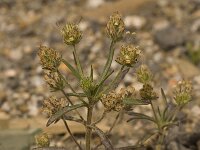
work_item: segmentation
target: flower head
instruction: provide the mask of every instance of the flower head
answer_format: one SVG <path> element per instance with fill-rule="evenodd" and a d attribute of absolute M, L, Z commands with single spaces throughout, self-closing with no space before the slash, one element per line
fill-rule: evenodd
<path fill-rule="evenodd" d="M 149 69 L 146 65 L 141 65 L 139 69 L 137 71 L 137 77 L 138 81 L 144 84 L 150 82 L 151 81 L 153 76 L 152 75 L 152 74 Z"/>
<path fill-rule="evenodd" d="M 45 46 L 40 46 L 38 54 L 40 59 L 41 64 L 43 68 L 44 69 L 54 72 L 57 70 L 62 60 L 62 58 L 60 54 L 58 52 L 51 48 L 49 48 Z"/>
<path fill-rule="evenodd" d="M 117 93 L 116 91 L 112 91 L 107 94 L 103 94 L 101 98 L 101 102 L 102 102 L 104 106 L 106 111 L 112 111 L 110 110 L 119 111 L 123 109 L 126 109 L 126 105 L 123 102 L 124 98 L 129 97 L 135 94 L 135 89 L 133 87 L 129 87 L 127 88 L 123 88 Z"/>
<path fill-rule="evenodd" d="M 54 96 L 52 96 L 47 99 L 43 101 L 43 110 L 49 117 L 54 114 L 58 111 L 65 107 L 67 105 L 66 101 L 62 98 L 58 99 Z"/>
<path fill-rule="evenodd" d="M 122 65 L 129 66 L 127 67 L 132 67 L 136 62 L 137 64 L 139 57 L 140 59 L 141 53 L 141 52 L 138 48 L 133 46 L 134 45 L 129 45 L 125 46 L 122 46 L 120 50 L 120 52 L 116 60 L 116 62 L 117 62 Z"/>
<path fill-rule="evenodd" d="M 65 88 L 65 82 L 63 78 L 61 78 L 57 72 L 49 72 L 45 74 L 44 78 L 46 82 L 50 87 L 52 91 L 54 91 L 61 90 Z"/>
<path fill-rule="evenodd" d="M 106 30 L 107 34 L 112 40 L 116 42 L 117 41 L 121 39 L 123 35 L 125 28 L 125 26 L 120 14 L 117 12 L 116 12 L 111 16 L 110 17 L 110 18 L 107 24 Z"/>
<path fill-rule="evenodd" d="M 153 87 L 149 84 L 144 84 L 142 89 L 140 89 L 140 95 L 143 101 L 144 99 L 145 101 L 148 100 L 154 100 L 158 98 L 158 96 L 156 92 L 154 91 Z"/>
<path fill-rule="evenodd" d="M 78 27 L 79 26 L 72 23 L 69 23 L 65 25 L 61 31 L 64 41 L 67 45 L 74 45 L 80 42 L 80 41 L 82 37 L 82 33 Z"/>
<path fill-rule="evenodd" d="M 35 138 L 36 144 L 41 147 L 49 147 L 50 143 L 49 137 L 48 137 L 47 133 L 42 133 L 35 136 Z"/>
<path fill-rule="evenodd" d="M 191 99 L 192 86 L 190 82 L 183 80 L 184 81 L 180 81 L 176 87 L 175 90 L 174 95 L 174 99 L 177 105 L 181 106 L 188 103 Z"/>

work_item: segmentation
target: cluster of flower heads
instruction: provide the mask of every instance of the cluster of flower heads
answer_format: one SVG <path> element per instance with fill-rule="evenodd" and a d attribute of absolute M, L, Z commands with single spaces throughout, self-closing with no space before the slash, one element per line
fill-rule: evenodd
<path fill-rule="evenodd" d="M 141 54 L 141 52 L 138 48 L 133 46 L 134 45 L 127 45 L 125 46 L 123 45 L 120 50 L 120 52 L 116 60 L 116 62 L 117 62 L 122 65 L 126 66 L 131 67 L 136 63 L 137 63 L 139 58 L 140 58 Z"/>
<path fill-rule="evenodd" d="M 62 58 L 60 54 L 55 50 L 51 48 L 49 48 L 45 46 L 40 46 L 38 54 L 40 59 L 41 64 L 43 69 L 53 71 L 51 72 L 56 72 L 62 60 Z"/>
<path fill-rule="evenodd" d="M 103 94 L 101 98 L 101 102 L 102 102 L 104 106 L 106 111 L 112 111 L 110 110 L 119 111 L 125 109 L 126 109 L 126 105 L 123 102 L 124 98 L 134 96 L 135 94 L 135 89 L 132 87 L 130 86 L 126 88 L 122 88 L 118 94 L 116 91 L 112 91 L 107 94 Z"/>
<path fill-rule="evenodd" d="M 175 94 L 174 99 L 177 105 L 182 106 L 186 104 L 191 100 L 192 86 L 190 82 L 183 80 L 184 81 L 180 81 L 177 85 L 175 89 L 174 96 Z"/>
<path fill-rule="evenodd" d="M 66 24 L 61 31 L 61 33 L 63 37 L 65 44 L 70 45 L 75 45 L 80 42 L 80 41 L 82 38 L 82 33 L 78 27 L 78 25 L 71 23 Z"/>
<path fill-rule="evenodd" d="M 110 18 L 107 24 L 106 31 L 107 34 L 109 38 L 110 38 L 115 42 L 121 39 L 123 36 L 125 30 L 125 26 L 121 16 L 118 12 L 115 12 Z"/>
<path fill-rule="evenodd" d="M 62 98 L 58 99 L 54 96 L 52 96 L 47 99 L 43 101 L 43 112 L 47 114 L 49 117 L 56 113 L 58 111 L 67 106 L 67 104 L 65 100 L 65 99 Z"/>

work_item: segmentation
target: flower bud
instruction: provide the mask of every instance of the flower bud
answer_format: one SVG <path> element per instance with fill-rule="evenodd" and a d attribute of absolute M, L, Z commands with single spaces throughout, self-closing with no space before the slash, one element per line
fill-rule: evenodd
<path fill-rule="evenodd" d="M 149 84 L 144 84 L 142 89 L 140 89 L 140 95 L 143 101 L 144 100 L 154 100 L 158 98 L 158 96 L 156 92 L 154 92 L 153 87 Z"/>
<path fill-rule="evenodd" d="M 49 70 L 53 72 L 57 71 L 58 68 L 61 62 L 62 58 L 60 54 L 58 52 L 51 48 L 49 48 L 45 46 L 40 46 L 38 54 L 40 59 L 41 64 L 43 69 Z"/>
<path fill-rule="evenodd" d="M 192 86 L 190 82 L 186 81 L 182 80 L 184 81 L 180 81 L 176 87 L 175 90 L 174 95 L 174 99 L 177 105 L 182 106 L 188 103 L 191 99 Z"/>
<path fill-rule="evenodd" d="M 107 24 L 106 30 L 107 34 L 109 37 L 110 38 L 114 41 L 116 42 L 117 41 L 121 39 L 123 35 L 125 28 L 125 26 L 120 14 L 117 12 L 116 12 L 111 16 L 110 17 L 110 18 Z"/>
<path fill-rule="evenodd" d="M 79 26 L 72 23 L 70 23 L 66 24 L 61 31 L 64 41 L 67 45 L 75 45 L 80 42 L 80 41 L 82 38 L 82 33 L 78 27 Z"/>
<path fill-rule="evenodd" d="M 141 52 L 138 48 L 133 46 L 134 45 L 129 45 L 125 46 L 122 46 L 120 50 L 120 52 L 116 60 L 116 62 L 117 62 L 122 65 L 129 66 L 127 67 L 132 67 L 136 62 L 137 64 L 139 57 L 140 59 L 141 53 Z"/>
<path fill-rule="evenodd" d="M 138 81 L 144 84 L 149 83 L 152 79 L 153 75 L 152 77 L 152 74 L 149 69 L 146 65 L 141 65 L 139 69 L 137 71 L 137 77 Z"/>
<path fill-rule="evenodd" d="M 35 138 L 36 144 L 40 147 L 49 147 L 50 143 L 50 141 L 48 135 L 46 133 L 42 133 L 35 136 Z"/>
<path fill-rule="evenodd" d="M 67 107 L 67 105 L 66 101 L 62 98 L 58 99 L 54 96 L 52 96 L 47 99 L 43 101 L 43 112 L 45 112 L 48 116 L 49 117 L 54 114 L 58 111 L 65 107 L 66 105 Z"/>
<path fill-rule="evenodd" d="M 95 89 L 95 85 L 93 81 L 92 81 L 90 77 L 83 77 L 81 81 L 80 80 L 80 85 L 83 90 L 87 93 L 91 95 L 93 90 Z"/>

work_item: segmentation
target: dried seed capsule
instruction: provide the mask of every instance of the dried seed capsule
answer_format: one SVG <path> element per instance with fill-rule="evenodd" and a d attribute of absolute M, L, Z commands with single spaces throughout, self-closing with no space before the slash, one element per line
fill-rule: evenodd
<path fill-rule="evenodd" d="M 141 65 L 139 69 L 137 71 L 137 77 L 138 81 L 144 84 L 149 83 L 152 79 L 153 75 L 152 77 L 152 74 L 149 69 L 146 65 Z"/>
<path fill-rule="evenodd" d="M 106 32 L 110 39 L 111 38 L 114 42 L 115 40 L 115 42 L 120 40 L 122 37 L 124 33 L 125 27 L 125 26 L 120 14 L 117 12 L 116 12 L 111 16 L 110 17 L 110 18 L 107 24 L 106 31 Z"/>
<path fill-rule="evenodd" d="M 117 62 L 122 65 L 129 66 L 127 67 L 131 67 L 136 63 L 137 63 L 141 55 L 141 51 L 138 48 L 131 45 L 126 45 L 128 46 L 122 46 L 120 50 L 120 52 L 116 60 L 116 62 Z"/>
<path fill-rule="evenodd" d="M 175 90 L 174 95 L 174 99 L 177 105 L 182 106 L 188 103 L 191 99 L 192 86 L 190 82 L 186 81 L 182 80 L 184 81 L 180 81 L 176 87 Z"/>
<path fill-rule="evenodd" d="M 62 58 L 60 54 L 58 52 L 51 48 L 49 48 L 45 46 L 40 46 L 39 50 L 38 55 L 40 59 L 41 64 L 43 69 L 49 70 L 53 72 L 57 71 L 58 68 L 61 62 Z"/>
<path fill-rule="evenodd" d="M 72 23 L 69 23 L 65 25 L 61 31 L 64 41 L 67 45 L 75 45 L 80 42 L 80 41 L 82 38 L 82 33 L 78 27 L 79 26 Z"/>

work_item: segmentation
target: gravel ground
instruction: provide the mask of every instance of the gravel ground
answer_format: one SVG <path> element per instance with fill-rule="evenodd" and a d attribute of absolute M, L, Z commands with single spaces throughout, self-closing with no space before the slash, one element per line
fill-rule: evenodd
<path fill-rule="evenodd" d="M 43 99 L 51 94 L 43 80 L 43 73 L 37 55 L 38 48 L 40 44 L 50 46 L 60 51 L 66 59 L 72 60 L 71 48 L 64 45 L 59 32 L 59 27 L 64 25 L 67 22 L 79 22 L 82 15 L 82 19 L 79 24 L 84 34 L 82 42 L 78 45 L 78 51 L 84 66 L 84 70 L 88 70 L 90 63 L 94 63 L 95 77 L 99 75 L 102 69 L 108 51 L 109 41 L 106 37 L 104 32 L 105 22 L 108 17 L 107 14 L 100 13 L 98 17 L 94 19 L 93 12 L 105 12 L 108 6 L 112 3 L 114 12 L 121 0 L 100 0 L 94 1 L 90 0 L 86 1 L 76 0 L 59 0 L 55 1 L 39 0 L 30 1 L 28 0 L 4 0 L 0 2 L 0 61 L 0 113 L 4 112 L 12 118 L 20 117 L 25 118 L 34 117 L 40 115 L 40 110 Z M 159 0 L 149 3 L 145 3 L 136 9 L 131 9 L 130 4 L 124 2 L 122 12 L 127 29 L 137 33 L 132 39 L 128 38 L 125 42 L 132 42 L 140 47 L 144 54 L 144 61 L 153 71 L 155 78 L 155 85 L 159 91 L 162 86 L 170 97 L 172 93 L 172 87 L 182 78 L 192 80 L 194 88 L 194 100 L 187 107 L 184 111 L 188 119 L 183 125 L 182 129 L 176 129 L 177 136 L 171 142 L 168 149 L 173 150 L 190 150 L 200 148 L 200 134 L 195 132 L 199 131 L 200 109 L 199 94 L 200 86 L 200 57 L 196 59 L 189 54 L 200 51 L 200 0 Z M 138 89 L 142 86 L 136 80 L 134 76 L 134 71 L 131 71 L 120 86 L 133 85 Z M 134 144 L 136 135 L 130 134 L 127 139 L 120 142 L 116 142 L 116 145 Z M 143 128 L 143 124 L 139 122 L 133 131 Z M 126 133 L 120 132 L 113 132 L 120 137 L 123 137 Z M 74 88 L 78 87 L 77 82 L 71 82 Z M 69 79 L 73 80 L 69 71 L 65 74 L 68 75 Z M 113 63 L 111 67 L 118 68 L 117 63 Z M 61 70 L 66 71 L 65 67 L 61 64 Z M 184 140 L 179 138 L 187 133 Z M 193 133 L 197 133 L 197 138 L 195 138 Z M 120 42 L 119 47 L 124 43 Z M 190 140 L 194 141 L 191 144 Z"/>

